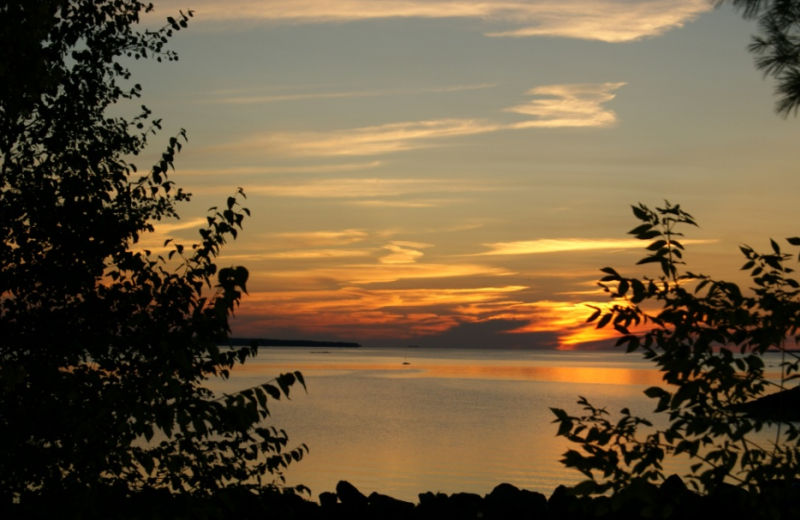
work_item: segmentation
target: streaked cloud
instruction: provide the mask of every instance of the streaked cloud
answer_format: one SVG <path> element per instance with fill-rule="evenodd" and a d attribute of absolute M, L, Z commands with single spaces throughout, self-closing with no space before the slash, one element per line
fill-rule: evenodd
<path fill-rule="evenodd" d="M 347 245 L 365 240 L 368 235 L 365 231 L 356 229 L 349 229 L 340 231 L 287 232 L 283 233 L 275 233 L 268 235 L 269 238 L 283 244 L 288 243 L 297 247 L 309 247 L 330 246 Z"/>
<path fill-rule="evenodd" d="M 543 128 L 566 127 L 600 127 L 613 125 L 617 121 L 616 114 L 612 111 L 603 108 L 603 103 L 613 100 L 615 96 L 612 92 L 626 84 L 621 82 L 619 83 L 552 85 L 534 88 L 528 91 L 528 95 L 539 96 L 547 96 L 543 99 L 535 99 L 525 104 L 506 109 L 506 111 L 537 117 L 536 120 L 516 124 L 513 128 L 526 128 L 539 127 Z"/>
<path fill-rule="evenodd" d="M 244 167 L 217 168 L 207 169 L 187 169 L 179 168 L 171 175 L 194 176 L 217 176 L 240 175 L 262 175 L 285 174 L 308 173 L 331 173 L 349 171 L 355 171 L 376 168 L 382 164 L 379 160 L 362 163 L 330 164 L 291 166 L 266 166 Z"/>
<path fill-rule="evenodd" d="M 341 285 L 365 285 L 395 282 L 403 280 L 415 280 L 438 279 L 477 276 L 508 276 L 515 273 L 505 268 L 474 264 L 414 263 L 380 263 L 372 264 L 366 263 L 352 265 L 324 267 L 312 269 L 298 270 L 288 270 L 262 275 L 271 278 L 291 280 L 312 279 L 325 279 L 335 281 Z"/>
<path fill-rule="evenodd" d="M 509 296 L 524 290 L 525 286 L 499 286 L 471 288 L 430 289 L 425 288 L 378 290 L 355 287 L 345 287 L 336 290 L 288 291 L 263 293 L 253 292 L 245 300 L 237 315 L 263 328 L 297 328 L 309 332 L 337 335 L 345 331 L 357 329 L 361 337 L 377 337 L 400 338 L 441 333 L 462 323 L 464 317 L 452 309 L 465 303 L 486 304 L 496 301 L 507 301 Z"/>
<path fill-rule="evenodd" d="M 427 87 L 412 89 L 395 89 L 371 90 L 315 92 L 280 94 L 238 93 L 234 95 L 223 93 L 223 96 L 201 101 L 206 104 L 210 101 L 223 104 L 252 104 L 271 103 L 289 101 L 299 101 L 319 99 L 338 99 L 372 97 L 425 93 L 444 93 L 462 91 L 487 89 L 497 86 L 497 83 L 480 83 L 482 84 L 459 85 L 440 87 Z"/>
<path fill-rule="evenodd" d="M 408 241 L 393 241 L 392 244 L 404 247 L 417 248 L 419 249 L 432 247 L 434 245 L 420 242 Z"/>
<path fill-rule="evenodd" d="M 607 250 L 632 249 L 640 249 L 645 245 L 643 241 L 636 239 L 574 239 L 545 239 L 485 244 L 493 250 L 472 256 L 535 254 L 578 251 Z M 715 240 L 687 239 L 679 241 L 683 244 L 705 244 L 718 242 Z"/>
<path fill-rule="evenodd" d="M 347 178 L 345 179 L 324 179 L 305 182 L 255 186 L 246 188 L 248 193 L 259 193 L 264 195 L 284 197 L 319 198 L 343 198 L 348 199 L 396 196 L 419 193 L 444 192 L 466 192 L 470 191 L 481 192 L 494 189 L 485 183 L 464 181 L 456 183 L 447 180 L 425 179 L 385 179 L 377 178 L 361 179 Z"/>
<path fill-rule="evenodd" d="M 216 147 L 221 150 L 269 152 L 273 154 L 291 156 L 349 156 L 380 155 L 434 146 L 434 141 L 449 138 L 485 134 L 493 132 L 534 128 L 583 127 L 606 127 L 617 123 L 617 115 L 612 111 L 604 108 L 603 104 L 614 99 L 614 91 L 625 83 L 601 83 L 596 84 L 575 84 L 542 86 L 531 89 L 526 94 L 543 98 L 531 100 L 527 103 L 505 109 L 505 111 L 534 117 L 532 120 L 514 123 L 504 123 L 478 119 L 446 119 L 395 123 L 322 133 L 318 132 L 275 132 L 252 136 L 241 141 Z"/>
<path fill-rule="evenodd" d="M 391 308 L 420 307 L 447 304 L 461 304 L 467 302 L 488 302 L 498 299 L 506 299 L 508 295 L 524 290 L 526 286 L 501 286 L 497 287 L 432 289 L 423 288 L 407 289 L 375 290 L 353 287 L 347 287 L 333 291 L 298 291 L 255 293 L 247 301 L 262 301 L 281 304 L 293 302 L 302 302 L 305 308 L 314 311 L 333 308 L 345 310 L 373 310 Z"/>
<path fill-rule="evenodd" d="M 370 250 L 325 249 L 320 250 L 299 250 L 260 254 L 258 257 L 264 259 L 324 259 L 347 258 L 369 256 L 374 252 Z"/>
<path fill-rule="evenodd" d="M 536 2 L 538 9 L 530 13 L 534 25 L 507 30 L 487 33 L 487 36 L 500 37 L 560 37 L 590 40 L 597 40 L 612 43 L 628 42 L 661 35 L 671 30 L 679 28 L 692 21 L 700 15 L 713 9 L 713 2 L 706 0 L 685 0 L 599 1 L 589 0 Z"/>
<path fill-rule="evenodd" d="M 220 149 L 269 151 L 280 155 L 297 156 L 346 156 L 377 155 L 402 151 L 430 146 L 431 139 L 482 134 L 503 129 L 503 125 L 472 119 L 443 119 L 425 121 L 396 123 L 323 133 L 317 132 L 275 132 L 251 137 L 240 142 L 219 147 Z"/>
<path fill-rule="evenodd" d="M 198 230 L 207 226 L 207 220 L 203 218 L 188 219 L 190 220 L 165 221 L 155 222 L 153 233 L 142 233 L 138 241 L 132 248 L 138 251 L 147 250 L 157 254 L 162 254 L 175 248 L 173 244 L 164 245 L 165 241 L 169 239 L 174 239 L 179 243 L 186 245 L 193 242 L 198 243 L 201 239 L 199 235 L 195 232 L 191 239 L 180 238 L 178 235 L 185 237 L 191 234 L 190 230 Z"/>
<path fill-rule="evenodd" d="M 169 235 L 177 231 L 192 229 L 198 229 L 207 225 L 207 220 L 204 218 L 196 218 L 183 221 L 161 222 L 156 222 L 154 226 L 155 232 L 156 234 L 165 235 Z"/>
<path fill-rule="evenodd" d="M 534 36 L 562 37 L 613 42 L 625 42 L 658 35 L 682 26 L 713 8 L 713 3 L 707 0 L 515 0 L 497 2 L 474 0 L 339 0 L 335 1 L 299 0 L 196 0 L 191 4 L 199 22 L 264 22 L 286 24 L 344 22 L 362 20 L 396 18 L 473 18 L 506 25 L 508 28 L 488 32 L 489 36 L 529 37 Z M 167 10 L 185 7 L 176 0 L 161 0 L 159 7 Z"/>
<path fill-rule="evenodd" d="M 414 263 L 425 254 L 413 248 L 400 243 L 395 243 L 384 246 L 384 249 L 389 250 L 391 253 L 380 258 L 380 262 L 384 264 L 407 264 Z"/>
<path fill-rule="evenodd" d="M 613 329 L 596 329 L 594 324 L 586 324 L 586 319 L 593 310 L 589 305 L 607 310 L 611 303 L 598 301 L 564 302 L 546 300 L 533 302 L 520 301 L 529 287 L 516 285 L 469 288 L 452 288 L 374 289 L 350 286 L 332 290 L 306 290 L 253 293 L 246 299 L 238 315 L 263 327 L 295 329 L 311 332 L 336 335 L 348 330 L 359 330 L 359 338 L 400 338 L 436 335 L 465 323 L 479 323 L 497 320 L 507 320 L 525 324 L 504 333 L 515 334 L 550 332 L 558 333 L 558 348 L 564 350 L 574 349 L 583 344 L 612 339 L 618 335 Z"/>
<path fill-rule="evenodd" d="M 459 201 L 452 199 L 425 199 L 403 200 L 356 200 L 348 201 L 347 204 L 352 205 L 366 207 L 384 207 L 407 208 L 428 208 L 439 207 L 452 204 Z"/>

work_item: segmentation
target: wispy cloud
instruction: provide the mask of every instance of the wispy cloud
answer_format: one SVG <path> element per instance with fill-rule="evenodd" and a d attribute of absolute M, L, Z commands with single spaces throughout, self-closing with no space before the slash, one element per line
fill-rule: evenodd
<path fill-rule="evenodd" d="M 417 199 L 413 200 L 352 200 L 347 202 L 347 204 L 365 207 L 384 207 L 407 208 L 428 208 L 439 207 L 452 204 L 457 201 L 454 199 Z"/>
<path fill-rule="evenodd" d="M 154 253 L 160 254 L 173 249 L 174 245 L 165 245 L 166 239 L 177 239 L 178 244 L 187 242 L 184 238 L 180 238 L 176 235 L 181 235 L 185 237 L 190 234 L 190 230 L 198 230 L 207 226 L 207 220 L 204 218 L 195 218 L 187 220 L 155 222 L 153 233 L 144 233 L 140 235 L 139 240 L 133 247 L 136 250 L 148 250 Z M 195 233 L 193 242 L 200 242 L 200 236 Z M 191 243 L 192 239 L 187 240 Z"/>
<path fill-rule="evenodd" d="M 246 176 L 257 175 L 292 174 L 313 173 L 333 173 L 347 171 L 356 171 L 377 168 L 382 164 L 379 160 L 361 163 L 331 164 L 292 166 L 265 166 L 218 168 L 202 169 L 185 169 L 181 168 L 177 169 L 173 175 L 192 176 L 248 175 Z"/>
<path fill-rule="evenodd" d="M 398 196 L 417 193 L 476 192 L 482 192 L 494 189 L 489 185 L 484 183 L 463 181 L 458 183 L 446 180 L 434 179 L 392 179 L 370 178 L 366 179 L 345 178 L 341 179 L 326 179 L 316 180 L 300 183 L 294 183 L 254 186 L 247 189 L 247 193 L 259 193 L 264 195 L 284 197 L 319 198 L 340 198 L 349 199 Z"/>
<path fill-rule="evenodd" d="M 515 273 L 507 269 L 476 264 L 411 263 L 384 263 L 372 264 L 366 263 L 352 265 L 325 267 L 296 271 L 284 271 L 273 273 L 265 273 L 262 277 L 291 280 L 296 279 L 300 280 L 309 278 L 330 280 L 342 285 L 365 285 L 395 282 L 402 280 L 417 280 L 442 279 L 460 277 L 489 276 L 507 276 Z"/>
<path fill-rule="evenodd" d="M 601 105 L 616 98 L 612 92 L 626 84 L 620 83 L 553 85 L 534 88 L 528 91 L 528 95 L 539 96 L 547 96 L 543 99 L 535 99 L 527 103 L 506 109 L 506 111 L 532 116 L 537 119 L 516 124 L 513 128 L 524 128 L 541 127 L 545 128 L 562 127 L 598 127 L 609 126 L 617 122 L 616 114 L 612 111 L 606 109 Z"/>
<path fill-rule="evenodd" d="M 396 123 L 324 133 L 314 132 L 278 132 L 254 136 L 237 143 L 219 147 L 223 149 L 242 150 L 267 150 L 274 153 L 292 156 L 344 156 L 377 155 L 430 146 L 430 140 L 446 137 L 473 135 L 496 131 L 502 129 L 502 125 L 479 120 L 467 119 L 444 119 L 438 120 Z"/>
<path fill-rule="evenodd" d="M 380 262 L 384 264 L 410 264 L 415 262 L 425 254 L 418 250 L 421 244 L 397 242 L 384 246 L 384 249 L 389 250 L 391 253 L 380 258 Z"/>
<path fill-rule="evenodd" d="M 357 327 L 360 337 L 392 337 L 396 338 L 439 333 L 458 325 L 465 318 L 453 308 L 463 304 L 488 305 L 497 301 L 508 301 L 508 297 L 527 288 L 523 286 L 499 286 L 493 287 L 434 289 L 370 289 L 355 287 L 346 287 L 334 290 L 298 291 L 251 293 L 237 315 L 257 324 L 261 328 L 288 328 L 334 335 L 345 333 Z"/>
<path fill-rule="evenodd" d="M 490 32 L 486 36 L 501 37 L 531 37 L 540 36 L 595 40 L 613 43 L 627 42 L 661 35 L 673 29 L 679 28 L 692 21 L 700 15 L 713 9 L 713 3 L 707 0 L 655 0 L 625 1 L 613 0 L 607 1 L 585 0 L 567 1 L 537 2 L 538 9 L 530 12 L 532 25 L 502 31 Z"/>
<path fill-rule="evenodd" d="M 443 93 L 485 89 L 495 87 L 497 83 L 480 83 L 482 84 L 458 85 L 439 87 L 427 87 L 412 89 L 400 89 L 366 90 L 334 92 L 316 92 L 281 94 L 246 94 L 240 93 L 234 96 L 226 95 L 211 99 L 212 102 L 224 104 L 252 104 L 271 103 L 289 101 L 300 101 L 318 99 L 338 99 L 355 98 L 427 93 Z M 203 100 L 204 104 L 210 100 Z"/>
<path fill-rule="evenodd" d="M 365 240 L 368 235 L 366 232 L 356 229 L 349 229 L 340 231 L 327 231 L 295 232 L 275 233 L 268 235 L 270 239 L 282 244 L 288 243 L 296 247 L 308 247 L 331 246 L 347 245 Z"/>
<path fill-rule="evenodd" d="M 635 239 L 545 239 L 484 244 L 492 250 L 471 256 L 508 255 L 537 254 L 563 252 L 601 250 L 640 249 L 645 245 L 641 240 Z M 682 244 L 704 244 L 717 242 L 717 240 L 686 239 L 681 241 Z"/>
<path fill-rule="evenodd" d="M 473 18 L 506 24 L 510 28 L 489 32 L 488 36 L 539 36 L 562 37 L 617 42 L 624 42 L 662 34 L 672 29 L 681 27 L 714 6 L 707 0 L 516 0 L 490 2 L 483 0 L 344 0 L 330 1 L 308 0 L 229 0 L 223 3 L 216 0 L 194 0 L 192 7 L 196 12 L 198 21 L 234 21 L 282 23 L 319 23 L 394 18 Z M 171 9 L 183 8 L 183 4 L 175 0 L 161 0 L 159 7 Z"/>
<path fill-rule="evenodd" d="M 614 99 L 614 91 L 625 83 L 601 83 L 596 84 L 558 85 L 542 86 L 529 90 L 526 94 L 543 98 L 531 100 L 527 103 L 505 109 L 505 111 L 534 117 L 530 120 L 514 123 L 495 122 L 479 119 L 446 119 L 395 123 L 323 133 L 317 132 L 276 132 L 253 136 L 239 142 L 221 146 L 220 149 L 245 151 L 252 150 L 261 152 L 267 150 L 275 154 L 293 156 L 356 156 L 385 154 L 433 146 L 433 141 L 449 138 L 483 134 L 506 130 L 518 130 L 530 128 L 585 127 L 604 127 L 616 124 L 617 118 L 614 112 L 604 108 L 603 104 Z"/>
<path fill-rule="evenodd" d="M 397 338 L 440 334 L 463 323 L 477 323 L 499 320 L 518 322 L 522 325 L 505 333 L 511 334 L 553 332 L 558 334 L 558 348 L 565 350 L 577 349 L 582 344 L 606 340 L 616 337 L 617 331 L 597 328 L 585 322 L 593 307 L 608 309 L 612 303 L 596 301 L 569 302 L 549 301 L 525 302 L 528 287 L 515 285 L 468 288 L 450 288 L 374 289 L 350 286 L 331 290 L 304 290 L 251 293 L 238 313 L 265 328 L 282 328 L 337 335 L 357 329 L 361 338 L 391 337 Z"/>
<path fill-rule="evenodd" d="M 430 289 L 421 288 L 409 289 L 374 290 L 352 287 L 348 287 L 332 291 L 302 291 L 259 293 L 253 295 L 254 301 L 264 300 L 271 303 L 282 304 L 293 302 L 302 302 L 308 308 L 315 310 L 330 308 L 343 308 L 349 310 L 371 310 L 391 308 L 434 306 L 443 304 L 458 305 L 467 302 L 488 302 L 500 299 L 507 299 L 508 295 L 528 288 L 524 286 L 503 286 L 497 287 Z"/>
<path fill-rule="evenodd" d="M 261 254 L 257 257 L 264 259 L 290 259 L 294 260 L 301 259 L 325 259 L 346 258 L 370 256 L 373 252 L 369 250 L 326 249 L 319 250 L 296 250 Z"/>

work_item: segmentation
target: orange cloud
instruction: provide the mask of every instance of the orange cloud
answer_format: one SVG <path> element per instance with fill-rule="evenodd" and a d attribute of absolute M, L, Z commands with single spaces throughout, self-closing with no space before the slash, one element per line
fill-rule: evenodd
<path fill-rule="evenodd" d="M 330 246 L 347 245 L 365 240 L 368 236 L 366 232 L 356 229 L 349 229 L 341 231 L 328 231 L 296 232 L 274 233 L 266 236 L 271 240 L 280 244 L 289 244 L 296 247 L 307 247 Z"/>
<path fill-rule="evenodd" d="M 415 263 L 417 259 L 423 256 L 423 253 L 412 248 L 426 247 L 426 245 L 409 242 L 395 242 L 383 247 L 391 252 L 391 254 L 384 256 L 379 259 L 382 264 L 404 264 Z"/>
<path fill-rule="evenodd" d="M 463 323 L 478 323 L 501 319 L 524 324 L 506 333 L 512 334 L 555 332 L 558 337 L 558 348 L 567 350 L 579 348 L 582 344 L 615 338 L 619 335 L 612 328 L 596 329 L 594 324 L 587 324 L 586 319 L 594 311 L 589 305 L 603 309 L 610 308 L 611 303 L 591 301 L 583 302 L 523 301 L 531 297 L 527 286 L 509 286 L 454 289 L 371 289 L 352 286 L 331 290 L 321 290 L 258 292 L 251 294 L 238 313 L 247 317 L 248 322 L 267 329 L 284 328 L 325 335 L 357 334 L 361 338 L 407 338 L 440 334 Z"/>
<path fill-rule="evenodd" d="M 369 250 L 324 249 L 320 250 L 300 250 L 258 254 L 259 255 L 248 255 L 249 258 L 254 259 L 322 259 L 347 258 L 369 256 L 373 253 Z"/>
<path fill-rule="evenodd" d="M 206 218 L 195 218 L 186 221 L 178 220 L 162 221 L 154 223 L 154 231 L 151 233 L 144 233 L 140 235 L 139 240 L 132 248 L 137 251 L 148 250 L 155 254 L 164 254 L 175 249 L 173 244 L 164 245 L 165 241 L 169 239 L 176 239 L 177 243 L 182 243 L 187 246 L 192 243 L 199 243 L 201 239 L 196 230 L 203 228 L 208 224 Z M 181 236 L 190 238 L 178 238 Z"/>
<path fill-rule="evenodd" d="M 284 271 L 262 274 L 257 272 L 252 276 L 257 282 L 261 276 L 272 279 L 300 280 L 311 278 L 332 280 L 342 284 L 355 285 L 365 285 L 394 282 L 405 280 L 442 279 L 456 277 L 479 276 L 507 276 L 515 273 L 503 268 L 472 264 L 406 263 L 379 263 L 377 264 L 362 264 L 326 267 L 297 271 Z"/>
<path fill-rule="evenodd" d="M 461 323 L 465 319 L 452 309 L 465 303 L 489 302 L 508 299 L 508 295 L 527 289 L 522 286 L 507 286 L 466 289 L 411 289 L 373 290 L 356 287 L 345 287 L 337 290 L 258 292 L 251 294 L 237 313 L 240 316 L 247 316 L 249 321 L 273 328 L 279 327 L 296 328 L 309 332 L 335 334 L 349 329 L 363 337 L 382 338 L 400 338 L 441 333 Z"/>

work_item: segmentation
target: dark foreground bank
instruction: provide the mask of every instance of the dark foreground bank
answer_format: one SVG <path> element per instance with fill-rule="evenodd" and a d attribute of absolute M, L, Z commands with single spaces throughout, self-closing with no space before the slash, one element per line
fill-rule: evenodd
<path fill-rule="evenodd" d="M 620 520 L 657 519 L 706 520 L 717 518 L 734 520 L 761 519 L 783 520 L 800 518 L 800 491 L 796 484 L 776 483 L 773 488 L 753 494 L 733 486 L 727 486 L 710 495 L 699 495 L 689 490 L 679 476 L 673 475 L 659 486 L 644 482 L 636 482 L 613 497 L 575 497 L 565 486 L 559 486 L 549 498 L 540 493 L 517 488 L 510 484 L 500 484 L 486 496 L 469 493 L 421 493 L 417 505 L 374 492 L 367 497 L 347 481 L 340 481 L 335 492 L 320 493 L 319 503 L 310 501 L 297 494 L 264 490 L 258 494 L 243 488 L 227 489 L 212 496 L 176 495 L 164 490 L 147 490 L 133 496 L 117 494 L 108 489 L 76 504 L 75 495 L 51 498 L 43 503 L 17 504 L 6 510 L 3 517 L 10 520 L 25 519 L 165 519 L 306 520 L 502 520 Z M 64 507 L 66 503 L 74 504 L 74 510 Z"/>

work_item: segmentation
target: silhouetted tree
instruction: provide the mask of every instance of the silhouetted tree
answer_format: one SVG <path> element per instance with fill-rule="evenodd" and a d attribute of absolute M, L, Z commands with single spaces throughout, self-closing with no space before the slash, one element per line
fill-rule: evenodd
<path fill-rule="evenodd" d="M 255 354 L 255 348 L 219 349 L 228 339 L 228 320 L 246 288 L 248 273 L 244 267 L 218 269 L 214 261 L 226 239 L 236 236 L 247 210 L 239 205 L 242 194 L 228 198 L 222 209 L 212 208 L 197 245 L 165 244 L 164 256 L 136 248 L 140 236 L 154 230 L 151 222 L 177 216 L 174 204 L 190 198 L 167 177 L 186 133 L 171 137 L 158 163 L 140 175 L 132 162 L 161 125 L 145 106 L 130 120 L 111 110 L 121 100 L 136 100 L 142 91 L 123 62 L 128 59 L 178 60 L 177 55 L 164 47 L 174 32 L 186 27 L 192 12 L 181 12 L 157 30 L 137 30 L 140 15 L 154 8 L 137 0 L 9 0 L 0 5 L 0 395 L 0 502 L 24 506 L 43 502 L 43 497 L 60 495 L 59 512 L 91 504 L 96 491 L 110 487 L 128 492 L 156 487 L 205 495 L 230 485 L 253 486 L 280 480 L 280 469 L 303 455 L 305 446 L 283 454 L 286 433 L 260 426 L 267 413 L 267 398 L 285 395 L 300 373 L 282 375 L 274 382 L 219 399 L 203 385 L 209 377 L 226 377 L 232 366 Z"/>
<path fill-rule="evenodd" d="M 766 74 L 773 76 L 777 81 L 776 93 L 779 97 L 775 111 L 786 117 L 792 112 L 796 114 L 800 104 L 800 0 L 730 0 L 735 8 L 741 10 L 745 18 L 758 19 L 759 34 L 755 35 L 748 49 L 756 55 L 756 66 Z"/>

